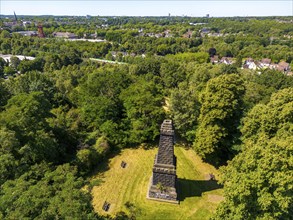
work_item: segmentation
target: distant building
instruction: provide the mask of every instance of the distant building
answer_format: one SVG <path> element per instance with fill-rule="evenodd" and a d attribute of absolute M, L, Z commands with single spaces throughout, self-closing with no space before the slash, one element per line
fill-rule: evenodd
<path fill-rule="evenodd" d="M 260 61 L 260 66 L 264 68 L 265 68 L 269 67 L 271 63 L 271 59 L 267 58 L 265 58 Z"/>
<path fill-rule="evenodd" d="M 4 59 L 5 61 L 10 63 L 11 57 L 16 57 L 20 59 L 21 60 L 33 60 L 36 58 L 34 57 L 28 56 L 18 55 L 4 54 L 6 55 L 0 54 L 0 57 Z"/>
<path fill-rule="evenodd" d="M 220 61 L 220 63 L 225 63 L 223 64 L 230 65 L 234 63 L 234 62 L 233 58 L 229 57 L 222 57 Z"/>
<path fill-rule="evenodd" d="M 156 39 L 157 38 L 159 38 L 163 37 L 163 34 L 162 33 L 159 33 L 155 34 Z"/>
<path fill-rule="evenodd" d="M 259 69 L 265 69 L 267 68 L 280 71 L 286 73 L 290 72 L 290 67 L 289 63 L 288 63 L 284 61 L 279 62 L 278 64 L 274 63 L 271 62 L 271 59 L 267 58 L 265 58 L 260 61 L 256 61 L 251 58 L 247 58 L 244 63 L 243 68 L 246 69 L 250 69 L 254 70 Z"/>
<path fill-rule="evenodd" d="M 215 64 L 219 62 L 219 57 L 216 55 L 212 56 L 214 57 L 210 57 L 210 60 L 212 64 Z"/>
<path fill-rule="evenodd" d="M 190 28 L 184 35 L 183 33 L 183 37 L 186 38 L 191 38 L 192 36 L 192 31 L 190 31 Z"/>
<path fill-rule="evenodd" d="M 290 67 L 289 63 L 285 62 L 286 61 L 282 61 L 278 63 L 278 65 L 277 69 L 280 71 L 285 72 L 289 70 L 290 68 Z"/>
<path fill-rule="evenodd" d="M 53 35 L 54 37 L 65 38 L 69 39 L 73 39 L 77 38 L 77 35 L 73 34 L 75 33 L 65 32 L 54 32 Z"/>
<path fill-rule="evenodd" d="M 22 21 L 23 26 L 26 27 L 26 26 L 31 24 L 33 22 L 29 21 Z"/>
<path fill-rule="evenodd" d="M 200 25 L 204 25 L 208 23 L 202 23 L 198 22 L 200 23 L 188 23 L 191 25 L 195 25 L 193 26 Z"/>
<path fill-rule="evenodd" d="M 21 36 L 26 36 L 33 37 L 38 36 L 38 32 L 34 31 L 19 31 L 14 33 L 17 33 L 23 35 Z"/>
<path fill-rule="evenodd" d="M 200 31 L 201 36 L 203 37 L 208 34 L 210 33 L 210 29 L 208 28 L 202 28 Z"/>
<path fill-rule="evenodd" d="M 162 35 L 164 37 L 169 38 L 167 37 L 171 37 L 174 35 L 171 34 L 171 30 L 165 30 Z"/>
<path fill-rule="evenodd" d="M 253 59 L 251 58 L 247 58 L 244 63 L 243 68 L 246 69 L 251 69 L 256 70 L 257 69 L 257 65 Z"/>

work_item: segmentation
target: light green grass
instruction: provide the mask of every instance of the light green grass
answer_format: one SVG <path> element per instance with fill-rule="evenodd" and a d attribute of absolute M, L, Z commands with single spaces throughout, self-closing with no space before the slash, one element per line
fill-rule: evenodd
<path fill-rule="evenodd" d="M 137 213 L 137 219 L 208 219 L 215 210 L 218 204 L 223 198 L 222 196 L 223 192 L 215 182 L 207 180 L 208 173 L 213 173 L 217 178 L 220 173 L 212 166 L 202 162 L 200 158 L 191 150 L 187 150 L 181 147 L 175 147 L 175 154 L 177 158 L 178 196 L 180 201 L 180 205 L 149 200 L 145 198 L 147 193 L 152 170 L 154 159 L 157 149 L 146 150 L 142 149 L 127 149 L 123 151 L 118 155 L 110 160 L 108 170 L 93 176 L 93 179 L 101 178 L 103 183 L 98 186 L 93 187 L 92 191 L 93 199 L 93 204 L 96 212 L 103 215 L 113 215 L 120 211 L 128 212 L 124 204 L 129 202 L 135 205 Z M 105 200 L 111 204 L 110 210 L 106 212 L 101 209 Z M 120 167 L 121 161 L 125 161 L 127 165 L 125 169 Z"/>

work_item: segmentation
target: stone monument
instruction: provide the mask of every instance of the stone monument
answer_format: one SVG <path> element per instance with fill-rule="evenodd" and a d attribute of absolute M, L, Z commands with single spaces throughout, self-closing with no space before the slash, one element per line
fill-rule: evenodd
<path fill-rule="evenodd" d="M 152 176 L 150 182 L 147 198 L 167 202 L 178 203 L 177 197 L 176 186 L 177 177 L 176 172 L 176 158 L 174 154 L 174 131 L 173 127 L 172 120 L 164 120 L 161 126 L 160 133 L 160 137 L 158 153 L 155 157 Z"/>

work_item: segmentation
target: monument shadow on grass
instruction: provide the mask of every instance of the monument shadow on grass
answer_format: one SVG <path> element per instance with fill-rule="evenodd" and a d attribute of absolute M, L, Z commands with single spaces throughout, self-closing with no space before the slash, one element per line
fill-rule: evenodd
<path fill-rule="evenodd" d="M 177 187 L 178 199 L 180 202 L 185 200 L 185 198 L 190 197 L 200 196 L 203 194 L 202 193 L 218 189 L 222 188 L 222 186 L 218 184 L 216 180 L 193 180 L 178 178 L 177 181 Z"/>

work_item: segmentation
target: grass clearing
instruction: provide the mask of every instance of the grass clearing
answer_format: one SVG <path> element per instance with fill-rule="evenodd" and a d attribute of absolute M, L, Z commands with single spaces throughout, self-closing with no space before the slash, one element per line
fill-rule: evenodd
<path fill-rule="evenodd" d="M 175 147 L 175 154 L 177 158 L 177 170 L 178 184 L 177 189 L 178 197 L 180 201 L 180 205 L 160 202 L 146 199 L 146 196 L 151 175 L 155 155 L 158 149 L 157 148 L 148 150 L 141 149 L 125 149 L 118 155 L 111 159 L 108 164 L 109 168 L 107 171 L 99 173 L 93 176 L 93 179 L 102 179 L 101 183 L 97 186 L 94 186 L 92 190 L 93 200 L 93 205 L 97 213 L 104 215 L 113 215 L 120 211 L 128 212 L 125 203 L 129 202 L 135 205 L 136 214 L 137 219 L 208 219 L 212 214 L 223 197 L 223 190 L 218 186 L 216 182 L 207 180 L 207 176 L 212 173 L 217 177 L 220 173 L 212 166 L 202 162 L 200 158 L 196 155 L 194 151 L 179 147 Z M 109 202 L 111 205 L 108 212 L 103 211 L 102 207 L 105 201 Z M 123 160 L 128 164 L 123 170 L 120 165 Z"/>

